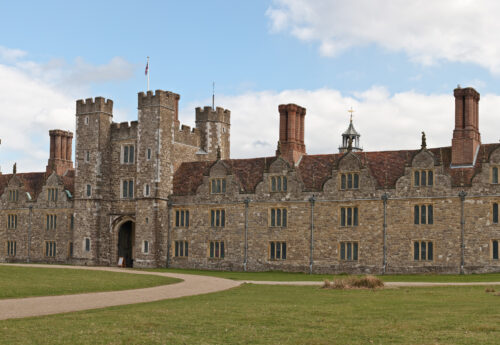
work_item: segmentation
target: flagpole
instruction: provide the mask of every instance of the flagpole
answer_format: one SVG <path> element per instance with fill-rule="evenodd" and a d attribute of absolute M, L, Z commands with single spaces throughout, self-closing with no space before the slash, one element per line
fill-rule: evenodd
<path fill-rule="evenodd" d="M 147 91 L 149 91 L 150 87 L 149 69 L 149 55 L 147 58 L 147 67 L 148 65 L 147 70 Z"/>

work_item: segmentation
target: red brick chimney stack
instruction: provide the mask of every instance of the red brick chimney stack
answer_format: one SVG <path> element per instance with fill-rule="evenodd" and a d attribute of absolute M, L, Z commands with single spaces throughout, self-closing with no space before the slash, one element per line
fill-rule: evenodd
<path fill-rule="evenodd" d="M 480 98 L 480 94 L 474 89 L 470 87 L 466 88 L 459 87 L 454 90 L 455 102 L 455 128 L 453 132 L 452 147 L 452 166 L 469 166 L 474 164 L 478 149 L 481 144 L 479 129 L 479 109 L 478 105 Z"/>
<path fill-rule="evenodd" d="M 306 153 L 304 139 L 304 121 L 306 113 L 306 109 L 294 104 L 288 104 L 286 105 L 279 105 L 278 109 L 280 114 L 280 151 L 283 157 L 295 164 L 299 160 L 302 155 Z"/>
<path fill-rule="evenodd" d="M 46 169 L 47 174 L 51 174 L 54 170 L 58 175 L 62 175 L 69 169 L 73 169 L 72 154 L 72 143 L 73 133 L 71 132 L 60 130 L 49 130 L 50 140 L 50 155 Z"/>

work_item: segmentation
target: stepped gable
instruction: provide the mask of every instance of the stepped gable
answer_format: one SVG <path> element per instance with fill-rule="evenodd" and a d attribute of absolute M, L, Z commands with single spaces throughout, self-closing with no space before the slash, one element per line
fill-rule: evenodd
<path fill-rule="evenodd" d="M 397 151 L 353 152 L 370 171 L 377 183 L 377 188 L 394 189 L 398 179 L 404 175 L 405 167 L 410 166 L 413 158 L 420 150 L 401 150 Z M 303 155 L 297 170 L 304 184 L 305 191 L 321 191 L 325 182 L 332 177 L 331 174 L 344 154 L 326 154 L 322 155 Z M 473 177 L 482 170 L 482 163 L 488 162 L 490 155 L 500 144 L 481 145 L 475 166 L 471 168 L 450 168 L 452 147 L 433 148 L 428 150 L 435 156 L 437 164 L 444 165 L 444 171 L 450 175 L 453 187 L 464 187 L 471 186 Z M 263 179 L 263 174 L 277 157 L 262 157 L 251 159 L 235 159 L 222 161 L 228 166 L 241 183 L 241 192 L 246 193 L 253 193 L 257 184 Z M 209 174 L 210 168 L 215 162 L 188 162 L 181 164 L 174 177 L 174 195 L 190 195 L 195 194 L 198 187 L 203 181 L 203 176 Z"/>

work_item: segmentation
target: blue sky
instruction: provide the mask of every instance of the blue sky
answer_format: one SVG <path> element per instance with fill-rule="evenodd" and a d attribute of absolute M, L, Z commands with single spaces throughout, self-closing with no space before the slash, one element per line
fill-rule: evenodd
<path fill-rule="evenodd" d="M 181 120 L 191 126 L 194 122 L 194 106 L 209 105 L 213 80 L 216 84 L 216 104 L 232 110 L 232 157 L 237 158 L 273 154 L 276 145 L 278 123 L 277 108 L 279 103 L 295 102 L 306 107 L 306 143 L 309 154 L 337 152 L 341 132 L 347 127 L 349 106 L 355 109 L 355 125 L 361 133 L 364 150 L 418 148 L 420 131 L 425 130 L 431 146 L 450 145 L 453 127 L 453 90 L 457 84 L 475 87 L 482 94 L 481 111 L 483 142 L 497 141 L 495 111 L 500 104 L 500 68 L 499 47 L 494 33 L 500 29 L 496 21 L 500 8 L 492 1 L 446 1 L 433 5 L 424 1 L 405 2 L 378 0 L 334 1 L 277 0 L 271 1 L 88 1 L 81 3 L 62 1 L 0 2 L 0 9 L 0 117 L 0 164 L 5 174 L 16 160 L 20 171 L 43 170 L 48 156 L 48 130 L 53 128 L 74 129 L 74 100 L 102 95 L 115 101 L 115 121 L 136 120 L 137 93 L 147 88 L 144 70 L 147 55 L 151 57 L 151 89 L 165 89 L 181 94 Z"/>

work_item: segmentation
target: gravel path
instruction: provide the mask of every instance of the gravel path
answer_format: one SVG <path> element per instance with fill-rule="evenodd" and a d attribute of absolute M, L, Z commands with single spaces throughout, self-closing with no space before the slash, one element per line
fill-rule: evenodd
<path fill-rule="evenodd" d="M 0 300 L 0 320 L 7 319 L 46 315 L 78 311 L 122 305 L 156 301 L 161 300 L 216 292 L 239 286 L 242 282 L 213 277 L 184 274 L 136 271 L 127 269 L 104 267 L 90 267 L 55 265 L 32 265 L 22 264 L 18 266 L 25 267 L 29 266 L 36 267 L 82 269 L 138 274 L 148 274 L 182 279 L 183 282 L 149 288 L 119 291 L 77 294 L 69 295 L 8 299 Z"/>
<path fill-rule="evenodd" d="M 108 267 L 93 267 L 81 266 L 12 264 L 0 264 L 5 265 L 27 267 L 39 267 L 94 270 L 134 274 L 142 274 L 155 275 L 182 279 L 183 282 L 149 288 L 119 291 L 90 293 L 54 296 L 7 299 L 0 300 L 0 320 L 63 313 L 130 304 L 140 303 L 203 294 L 225 290 L 239 286 L 244 283 L 267 285 L 321 286 L 324 282 L 298 281 L 293 282 L 273 281 L 237 281 L 209 276 L 203 276 L 188 274 L 150 272 Z M 407 282 L 386 282 L 386 287 L 423 287 L 446 286 L 477 286 L 500 285 L 500 282 L 475 282 L 453 283 Z"/>

